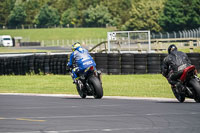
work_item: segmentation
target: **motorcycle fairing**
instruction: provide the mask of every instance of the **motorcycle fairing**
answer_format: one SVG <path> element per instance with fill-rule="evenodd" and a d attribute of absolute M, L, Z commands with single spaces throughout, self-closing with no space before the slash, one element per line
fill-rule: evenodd
<path fill-rule="evenodd" d="M 182 74 L 180 78 L 181 81 L 184 82 L 187 76 L 188 72 L 193 71 L 191 70 L 195 70 L 195 66 L 193 65 L 190 66 L 184 69 Z"/>

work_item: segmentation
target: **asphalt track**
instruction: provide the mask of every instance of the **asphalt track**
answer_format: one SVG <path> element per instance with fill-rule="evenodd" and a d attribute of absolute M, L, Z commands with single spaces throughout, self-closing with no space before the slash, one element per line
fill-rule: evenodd
<path fill-rule="evenodd" d="M 188 99 L 185 103 L 179 103 L 173 99 L 150 99 L 136 98 L 106 97 L 102 99 L 92 99 L 94 98 L 81 99 L 76 96 L 67 96 L 63 95 L 57 96 L 20 95 L 0 94 L 0 133 L 76 133 L 200 133 L 200 105 Z"/>

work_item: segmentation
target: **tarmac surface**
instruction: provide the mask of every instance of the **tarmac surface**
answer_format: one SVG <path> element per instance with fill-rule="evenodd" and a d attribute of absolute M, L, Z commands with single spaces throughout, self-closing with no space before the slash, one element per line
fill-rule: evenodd
<path fill-rule="evenodd" d="M 114 97 L 103 97 L 103 99 L 94 99 L 91 97 L 84 99 L 80 99 L 79 96 L 67 95 L 36 95 L 32 94 L 28 95 L 16 94 L 0 94 L 0 133 L 200 133 L 200 105 L 192 100 L 187 100 L 183 103 L 178 103 L 175 99 L 143 98 Z"/>

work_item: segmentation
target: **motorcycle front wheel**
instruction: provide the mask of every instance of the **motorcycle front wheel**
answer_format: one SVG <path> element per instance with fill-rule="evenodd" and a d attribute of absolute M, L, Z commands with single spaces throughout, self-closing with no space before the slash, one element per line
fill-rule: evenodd
<path fill-rule="evenodd" d="M 193 88 L 196 93 L 194 99 L 197 103 L 200 103 L 200 82 L 195 78 L 191 79 L 189 82 L 190 84 Z"/>
<path fill-rule="evenodd" d="M 80 80 L 76 83 L 76 87 L 79 94 L 81 98 L 84 98 L 82 99 L 86 98 L 86 94 L 82 91 L 83 87 L 84 87 L 81 81 Z"/>
<path fill-rule="evenodd" d="M 89 84 L 92 89 L 94 92 L 94 98 L 97 99 L 101 99 L 103 96 L 103 89 L 100 81 L 97 77 L 93 76 L 92 75 L 89 79 Z"/>
<path fill-rule="evenodd" d="M 185 95 L 180 93 L 177 88 L 173 87 L 171 87 L 172 89 L 172 91 L 177 100 L 181 103 L 183 103 L 185 100 Z"/>

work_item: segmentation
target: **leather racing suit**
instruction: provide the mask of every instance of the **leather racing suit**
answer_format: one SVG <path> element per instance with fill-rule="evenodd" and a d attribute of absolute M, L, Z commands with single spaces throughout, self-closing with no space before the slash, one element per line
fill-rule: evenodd
<path fill-rule="evenodd" d="M 161 69 L 162 75 L 166 77 L 168 80 L 168 81 L 171 85 L 175 85 L 178 81 L 177 80 L 182 74 L 184 69 L 192 64 L 191 63 L 191 62 L 186 54 L 180 51 L 175 50 L 173 51 L 166 57 L 164 59 L 162 63 Z"/>
<path fill-rule="evenodd" d="M 73 63 L 75 64 L 75 68 L 72 69 L 73 79 L 73 80 L 77 79 L 79 74 L 82 73 L 84 73 L 84 70 L 91 66 L 97 67 L 96 66 L 96 64 L 93 59 L 89 53 L 85 48 L 79 47 L 77 48 L 76 48 L 74 52 L 72 52 L 70 56 L 70 60 L 67 65 L 69 66 L 67 67 L 73 67 Z"/>

